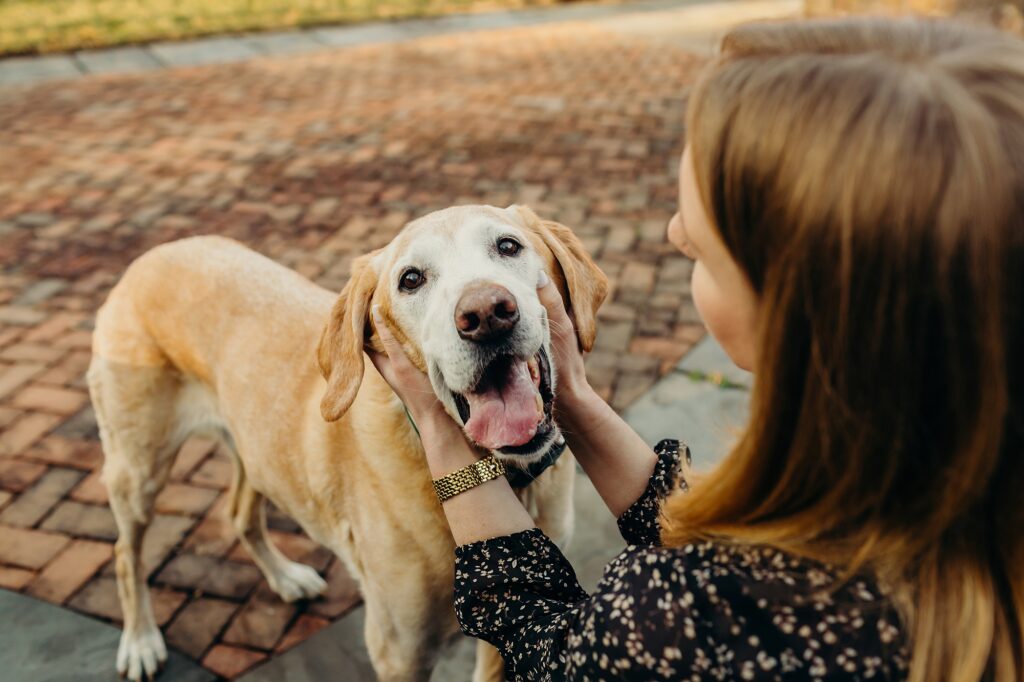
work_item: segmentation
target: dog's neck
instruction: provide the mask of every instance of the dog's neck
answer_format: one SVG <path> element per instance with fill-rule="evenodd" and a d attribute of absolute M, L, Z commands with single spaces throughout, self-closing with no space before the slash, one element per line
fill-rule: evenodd
<path fill-rule="evenodd" d="M 548 468 L 555 464 L 567 447 L 564 437 L 560 433 L 547 452 L 539 459 L 524 468 L 514 467 L 506 467 L 506 477 L 513 489 L 522 489 L 527 487 Z M 419 430 L 404 404 L 402 405 L 405 415 L 411 427 L 415 432 L 417 436 L 421 436 Z"/>

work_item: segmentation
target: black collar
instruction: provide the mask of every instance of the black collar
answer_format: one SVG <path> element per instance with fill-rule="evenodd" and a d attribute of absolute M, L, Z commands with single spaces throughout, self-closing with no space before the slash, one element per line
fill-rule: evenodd
<path fill-rule="evenodd" d="M 548 452 L 540 459 L 532 463 L 525 468 L 506 466 L 506 477 L 512 487 L 516 489 L 526 488 L 531 483 L 547 469 L 554 464 L 566 449 L 565 437 L 560 434 Z"/>

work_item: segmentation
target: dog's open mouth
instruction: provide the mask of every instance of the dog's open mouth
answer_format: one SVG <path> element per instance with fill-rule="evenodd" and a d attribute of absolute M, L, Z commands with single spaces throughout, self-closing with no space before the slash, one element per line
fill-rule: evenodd
<path fill-rule="evenodd" d="M 465 394 L 453 393 L 454 401 L 464 424 L 467 435 L 483 447 L 512 454 L 528 454 L 534 452 L 553 429 L 552 413 L 553 397 L 550 362 L 542 348 L 535 356 L 525 359 L 510 355 L 499 356 L 485 368 L 475 387 Z"/>

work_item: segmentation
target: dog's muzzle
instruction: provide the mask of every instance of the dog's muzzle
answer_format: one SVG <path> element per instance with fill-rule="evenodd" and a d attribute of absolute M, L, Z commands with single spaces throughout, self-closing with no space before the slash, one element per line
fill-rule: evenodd
<path fill-rule="evenodd" d="M 453 392 L 453 398 L 467 434 L 477 444 L 489 449 L 512 455 L 534 455 L 550 441 L 555 428 L 553 420 L 553 387 L 551 363 L 543 347 L 536 355 L 525 359 L 511 354 L 499 354 L 486 365 L 474 388 L 463 394 Z"/>

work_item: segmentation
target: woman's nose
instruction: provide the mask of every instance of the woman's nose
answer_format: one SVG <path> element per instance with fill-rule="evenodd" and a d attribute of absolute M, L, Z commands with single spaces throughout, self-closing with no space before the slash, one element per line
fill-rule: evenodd
<path fill-rule="evenodd" d="M 671 218 L 667 226 L 667 239 L 680 250 L 684 250 L 685 242 L 681 227 L 681 220 L 679 212 L 676 212 Z"/>

